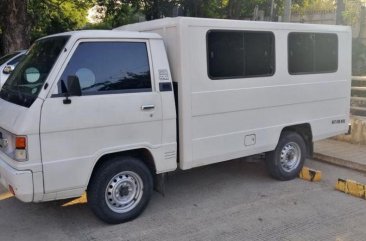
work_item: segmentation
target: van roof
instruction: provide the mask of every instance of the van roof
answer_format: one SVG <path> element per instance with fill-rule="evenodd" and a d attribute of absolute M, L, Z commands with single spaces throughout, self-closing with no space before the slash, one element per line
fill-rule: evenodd
<path fill-rule="evenodd" d="M 272 22 L 258 21 L 242 20 L 220 19 L 205 18 L 183 17 L 175 17 L 173 18 L 166 18 L 143 22 L 126 25 L 113 29 L 116 30 L 129 30 L 148 31 L 148 29 L 155 29 L 163 27 L 181 25 L 196 27 L 220 28 L 233 29 L 248 29 L 275 30 L 309 31 L 332 32 L 350 32 L 351 30 L 350 26 L 332 25 L 318 24 L 296 23 Z"/>
<path fill-rule="evenodd" d="M 161 38 L 158 34 L 154 33 L 145 33 L 133 31 L 122 31 L 100 30 L 80 30 L 78 31 L 73 31 L 60 33 L 48 36 L 41 38 L 42 39 L 51 37 L 64 36 L 70 36 L 76 39 L 87 38 L 85 39 L 92 38 L 112 38 L 143 39 L 161 39 Z"/>

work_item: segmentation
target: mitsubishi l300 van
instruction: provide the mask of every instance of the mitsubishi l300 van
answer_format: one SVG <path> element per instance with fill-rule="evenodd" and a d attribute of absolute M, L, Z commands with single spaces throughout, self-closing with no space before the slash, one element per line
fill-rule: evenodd
<path fill-rule="evenodd" d="M 349 27 L 337 26 L 188 18 L 169 18 L 124 26 L 113 30 L 76 31 L 47 36 L 36 41 L 3 86 L 0 95 L 0 183 L 23 202 L 41 202 L 80 196 L 86 191 L 89 206 L 98 217 L 109 223 L 126 222 L 138 216 L 147 205 L 153 189 L 163 190 L 164 174 L 179 168 L 183 170 L 264 152 L 269 173 L 278 180 L 291 180 L 299 174 L 306 158 L 312 154 L 313 141 L 348 132 L 351 68 L 351 32 Z"/>

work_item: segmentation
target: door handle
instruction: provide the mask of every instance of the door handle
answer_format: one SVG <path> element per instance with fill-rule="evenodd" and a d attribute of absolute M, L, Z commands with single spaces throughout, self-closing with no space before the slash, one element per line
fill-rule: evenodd
<path fill-rule="evenodd" d="M 142 105 L 141 108 L 141 110 L 144 110 L 142 111 L 147 110 L 151 110 L 155 108 L 155 106 L 153 105 Z"/>

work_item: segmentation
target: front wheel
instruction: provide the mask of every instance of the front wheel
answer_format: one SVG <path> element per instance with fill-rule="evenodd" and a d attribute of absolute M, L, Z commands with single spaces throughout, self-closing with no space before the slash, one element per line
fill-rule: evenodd
<path fill-rule="evenodd" d="M 302 136 L 295 132 L 283 132 L 275 150 L 270 152 L 266 154 L 266 164 L 270 174 L 276 179 L 281 180 L 290 180 L 296 178 L 301 170 L 304 164 L 306 156 L 306 145 L 304 140 Z"/>
<path fill-rule="evenodd" d="M 93 176 L 90 182 L 87 193 L 88 203 L 91 209 L 99 218 L 108 223 L 114 224 L 129 221 L 137 217 L 144 210 L 148 203 L 152 193 L 153 187 L 153 179 L 150 170 L 138 159 L 131 157 L 115 157 L 101 164 Z"/>

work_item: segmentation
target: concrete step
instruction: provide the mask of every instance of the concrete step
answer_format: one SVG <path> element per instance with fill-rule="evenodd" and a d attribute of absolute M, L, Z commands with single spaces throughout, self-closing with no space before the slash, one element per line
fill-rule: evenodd
<path fill-rule="evenodd" d="M 351 93 L 352 97 L 366 97 L 366 87 L 351 87 Z"/>
<path fill-rule="evenodd" d="M 366 97 L 351 97 L 351 106 L 358 107 L 362 107 L 366 108 Z"/>
<path fill-rule="evenodd" d="M 365 77 L 356 76 L 352 77 L 352 86 L 357 87 L 366 87 L 366 77 Z"/>
<path fill-rule="evenodd" d="M 320 141 L 314 143 L 314 158 L 330 163 L 357 170 L 359 171 L 366 172 L 366 161 L 365 157 L 366 153 L 366 145 L 359 145 L 331 139 L 327 139 Z"/>
<path fill-rule="evenodd" d="M 366 107 L 359 107 L 351 106 L 351 111 L 350 109 L 351 114 L 358 116 L 366 116 Z"/>
<path fill-rule="evenodd" d="M 359 116 L 366 116 L 366 76 L 353 76 L 352 78 L 351 97 L 351 114 Z"/>

